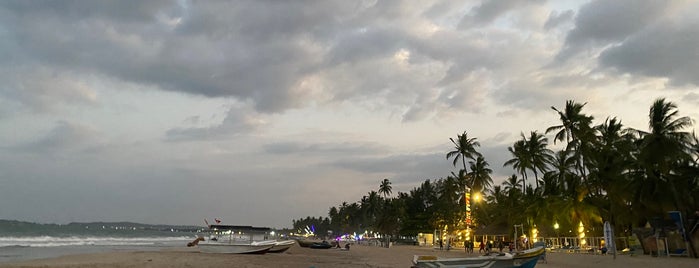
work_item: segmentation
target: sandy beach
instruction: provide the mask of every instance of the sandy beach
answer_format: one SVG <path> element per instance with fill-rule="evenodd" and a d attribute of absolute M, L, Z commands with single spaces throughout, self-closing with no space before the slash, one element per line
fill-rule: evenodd
<path fill-rule="evenodd" d="M 305 268 L 338 267 L 410 267 L 413 255 L 433 255 L 445 257 L 458 257 L 467 256 L 464 252 L 459 250 L 441 251 L 423 247 L 411 246 L 395 246 L 391 248 L 384 248 L 369 246 L 355 245 L 348 251 L 333 249 L 324 250 L 304 248 L 296 246 L 284 253 L 278 254 L 253 255 L 207 254 L 197 252 L 193 249 L 183 248 L 176 248 L 158 251 L 113 252 L 76 255 L 14 263 L 0 264 L 0 267 L 134 267 L 275 267 L 301 267 Z M 610 256 L 561 253 L 548 253 L 547 262 L 540 262 L 536 267 L 645 267 L 655 267 L 692 268 L 699 267 L 699 259 L 694 259 L 674 257 L 670 258 L 645 256 L 618 256 L 616 260 Z"/>

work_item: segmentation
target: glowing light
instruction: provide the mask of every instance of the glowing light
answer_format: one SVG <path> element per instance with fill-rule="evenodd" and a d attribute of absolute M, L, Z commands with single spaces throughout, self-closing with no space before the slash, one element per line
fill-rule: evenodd
<path fill-rule="evenodd" d="M 557 222 L 553 225 L 554 229 L 558 230 L 559 229 L 559 225 Z"/>

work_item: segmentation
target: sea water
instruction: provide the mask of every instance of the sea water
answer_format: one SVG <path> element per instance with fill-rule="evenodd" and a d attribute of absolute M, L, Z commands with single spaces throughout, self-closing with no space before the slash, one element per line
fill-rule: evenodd
<path fill-rule="evenodd" d="M 196 234 L 196 227 L 192 227 L 157 225 L 147 225 L 131 223 L 73 223 L 64 225 L 52 224 L 41 224 L 0 220 L 0 263 L 14 262 L 27 260 L 56 257 L 66 255 L 115 251 L 129 251 L 160 250 L 168 248 L 185 247 L 187 242 L 192 241 Z"/>

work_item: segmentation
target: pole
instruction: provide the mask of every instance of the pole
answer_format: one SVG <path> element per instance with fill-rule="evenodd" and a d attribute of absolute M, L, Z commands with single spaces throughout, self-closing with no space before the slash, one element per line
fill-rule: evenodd
<path fill-rule="evenodd" d="M 523 225 L 521 224 L 517 225 L 513 225 L 513 226 L 515 230 L 513 242 L 515 243 L 515 251 L 518 251 L 518 236 L 517 227 L 518 227 L 523 230 Z"/>

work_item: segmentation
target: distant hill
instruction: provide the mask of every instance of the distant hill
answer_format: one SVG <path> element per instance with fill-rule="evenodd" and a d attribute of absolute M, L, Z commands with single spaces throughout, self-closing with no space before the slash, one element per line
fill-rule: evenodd
<path fill-rule="evenodd" d="M 134 231 L 147 232 L 156 235 L 162 235 L 162 233 L 166 233 L 181 232 L 185 233 L 190 232 L 195 232 L 204 228 L 200 226 L 180 225 L 167 225 L 161 224 L 157 225 L 127 222 L 74 222 L 67 224 L 49 224 L 37 223 L 13 220 L 0 220 L 0 236 L 52 236 L 57 235 L 61 236 L 80 235 L 110 235 L 121 234 L 126 231 Z"/>

